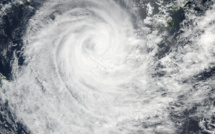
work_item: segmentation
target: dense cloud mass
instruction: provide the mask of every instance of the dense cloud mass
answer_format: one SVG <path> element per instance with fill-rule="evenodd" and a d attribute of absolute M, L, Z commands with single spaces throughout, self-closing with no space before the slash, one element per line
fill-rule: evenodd
<path fill-rule="evenodd" d="M 211 0 L 195 1 L 173 1 L 169 2 L 157 0 L 150 1 L 144 0 L 74 0 L 20 1 L 16 0 L 2 4 L 0 15 L 4 17 L 14 5 L 22 6 L 22 10 L 28 11 L 27 18 L 23 17 L 18 26 L 26 30 L 12 30 L 20 32 L 19 36 L 11 33 L 11 38 L 4 36 L 4 44 L 10 41 L 13 45 L 9 47 L 20 46 L 13 49 L 2 49 L 1 57 L 5 57 L 6 53 L 11 53 L 11 61 L 7 63 L 11 68 L 9 77 L 1 75 L 0 102 L 2 110 L 1 116 L 6 118 L 10 124 L 20 123 L 25 126 L 22 133 L 43 134 L 168 134 L 215 133 L 215 127 L 214 103 L 215 96 L 214 92 L 215 82 L 215 6 Z M 18 133 L 16 124 L 9 132 Z M 5 19 L 0 20 L 4 28 Z M 2 33 L 0 37 L 7 34 Z"/>

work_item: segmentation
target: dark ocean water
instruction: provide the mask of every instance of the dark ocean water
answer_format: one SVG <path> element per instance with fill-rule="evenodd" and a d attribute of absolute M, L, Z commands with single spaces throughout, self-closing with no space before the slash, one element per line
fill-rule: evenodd
<path fill-rule="evenodd" d="M 13 81 L 12 68 L 11 64 L 14 60 L 14 54 L 18 59 L 18 65 L 23 66 L 25 59 L 22 54 L 23 41 L 22 38 L 26 32 L 26 28 L 28 24 L 29 19 L 34 16 L 36 11 L 43 5 L 43 0 L 33 0 L 28 2 L 27 0 L 22 0 L 22 4 L 16 3 L 12 0 L 0 0 L 0 10 L 2 11 L 6 5 L 11 5 L 6 9 L 4 9 L 4 13 L 0 13 L 0 72 L 2 76 L 0 80 L 0 88 L 2 85 L 2 79 L 9 81 Z M 152 29 L 157 28 L 161 33 L 165 31 L 168 33 L 164 40 L 158 44 L 160 51 L 156 55 L 157 59 L 161 59 L 167 55 L 172 51 L 176 44 L 178 37 L 184 32 L 181 28 L 181 24 L 185 19 L 185 13 L 191 10 L 195 11 L 198 16 L 203 16 L 205 12 L 209 9 L 213 3 L 211 0 L 189 0 L 179 8 L 170 10 L 169 11 L 172 21 L 168 22 L 167 28 L 163 26 L 157 27 L 151 27 Z M 200 105 L 196 103 L 196 106 L 181 111 L 183 112 L 179 114 L 172 111 L 169 114 L 172 121 L 175 122 L 177 129 L 176 133 L 181 134 L 206 134 L 210 132 L 202 131 L 203 129 L 199 126 L 199 122 L 201 119 L 201 117 L 191 116 Z M 31 130 L 28 129 L 27 125 L 18 120 L 16 114 L 10 110 L 9 101 L 3 101 L 0 95 L 0 134 L 30 134 Z M 208 80 L 215 75 L 215 67 L 211 67 L 206 70 L 195 75 L 192 80 L 190 79 L 184 80 L 184 83 L 189 83 L 189 81 L 196 81 L 196 83 Z M 179 101 L 187 98 L 182 95 L 177 99 L 180 100 L 169 105 L 175 107 L 180 108 L 184 103 Z M 149 2 L 154 6 L 154 13 L 159 12 L 159 5 L 154 1 Z M 147 17 L 146 10 L 142 9 L 140 11 L 141 19 L 145 19 Z M 209 97 L 203 104 L 212 103 L 215 107 L 215 100 Z M 154 74 L 154 77 L 161 77 L 165 75 L 165 72 L 159 71 Z M 185 23 L 185 25 L 191 25 L 193 21 Z M 164 3 L 170 3 L 173 1 L 164 0 Z M 215 116 L 210 119 L 213 122 L 215 122 Z M 162 66 L 157 65 L 157 69 L 162 68 Z M 210 94 L 214 93 L 215 89 L 213 88 Z M 134 2 L 141 3 L 137 0 Z M 207 122 L 205 122 L 205 123 L 207 127 Z M 209 127 L 215 127 L 214 125 Z M 150 3 L 145 1 L 144 1 L 146 3 Z"/>
<path fill-rule="evenodd" d="M 41 2 L 31 1 L 33 2 L 24 1 L 24 4 L 12 4 L 13 0 L 1 0 L 0 3 L 1 3 L 0 10 L 6 5 L 9 4 L 12 6 L 4 12 L 6 13 L 0 15 L 1 20 L 0 25 L 0 52 L 1 50 L 0 59 L 0 73 L 9 81 L 13 79 L 11 75 L 12 67 L 11 68 L 11 63 L 13 60 L 13 56 L 14 52 L 21 51 L 21 49 L 23 45 L 22 37 L 26 30 L 26 26 L 28 22 L 28 21 L 34 14 L 36 10 L 40 7 L 42 3 Z M 1 98 L 0 99 L 0 134 L 28 134 L 30 133 L 25 126 L 26 125 L 16 121 L 16 116 L 13 112 L 12 114 L 8 105 L 8 102 L 3 102 Z M 19 58 L 19 66 L 23 65 L 24 59 L 23 59 L 21 54 L 20 53 L 16 53 L 16 54 Z M 2 84 L 0 79 L 0 86 Z M 30 6 L 34 8 L 29 8 Z M 2 51 L 6 51 L 6 53 L 4 52 Z"/>

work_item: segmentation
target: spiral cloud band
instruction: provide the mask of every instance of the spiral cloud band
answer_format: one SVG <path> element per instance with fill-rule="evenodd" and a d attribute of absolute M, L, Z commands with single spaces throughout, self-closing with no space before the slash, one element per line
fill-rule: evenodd
<path fill-rule="evenodd" d="M 192 29 L 198 33 L 203 27 L 205 30 L 204 34 L 196 36 L 186 27 L 183 28 L 184 32 L 175 44 L 178 44 L 185 38 L 190 41 L 188 45 L 181 46 L 159 60 L 155 55 L 159 52 L 158 45 L 163 39 L 164 34 L 160 33 L 155 29 L 151 29 L 145 25 L 147 22 L 140 19 L 128 1 L 123 1 L 124 6 L 119 4 L 119 1 L 109 0 L 64 0 L 60 1 L 56 0 L 51 0 L 46 2 L 36 13 L 34 17 L 30 19 L 26 33 L 24 37 L 23 55 L 25 58 L 24 66 L 18 66 L 16 56 L 13 65 L 13 74 L 14 80 L 11 82 L 5 82 L 3 86 L 3 94 L 5 99 L 9 100 L 11 109 L 16 113 L 18 119 L 24 123 L 32 133 L 39 134 L 133 134 L 145 133 L 147 134 L 160 133 L 176 133 L 177 128 L 170 115 L 171 112 L 179 113 L 204 100 L 211 90 L 213 79 L 198 83 L 193 79 L 187 82 L 183 82 L 190 79 L 202 71 L 214 65 L 214 40 L 207 40 L 204 36 L 214 36 L 215 25 L 209 23 L 215 20 L 215 17 L 208 19 L 214 8 L 207 12 L 205 16 L 197 17 L 195 21 L 202 25 Z M 177 103 L 179 96 L 184 96 L 183 103 L 183 108 L 177 109 L 177 107 L 173 110 L 170 108 L 172 103 Z M 160 72 L 165 72 L 164 76 L 154 75 Z M 195 84 L 196 86 L 195 93 L 192 89 Z M 204 112 L 199 109 L 197 115 Z M 149 13 L 148 20 L 153 19 Z M 189 15 L 190 19 L 197 16 Z M 212 115 L 209 109 L 207 115 Z M 163 67 L 158 69 L 159 65 Z"/>

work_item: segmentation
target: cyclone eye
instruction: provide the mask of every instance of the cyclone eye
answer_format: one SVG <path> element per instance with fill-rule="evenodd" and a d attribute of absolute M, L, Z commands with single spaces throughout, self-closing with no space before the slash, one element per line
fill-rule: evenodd
<path fill-rule="evenodd" d="M 88 51 L 93 52 L 91 51 L 95 51 L 95 45 L 96 45 L 93 41 L 89 40 L 85 40 L 87 41 L 84 41 L 82 50 L 83 48 L 83 52 L 87 53 L 86 52 Z"/>

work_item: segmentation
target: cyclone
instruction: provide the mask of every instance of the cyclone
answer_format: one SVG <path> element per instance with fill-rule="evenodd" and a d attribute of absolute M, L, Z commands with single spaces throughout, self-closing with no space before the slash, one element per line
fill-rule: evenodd
<path fill-rule="evenodd" d="M 193 106 L 207 99 L 214 85 L 214 77 L 201 82 L 197 81 L 198 76 L 201 72 L 214 67 L 214 39 L 208 37 L 215 35 L 213 31 L 215 27 L 213 23 L 215 18 L 210 15 L 215 10 L 214 6 L 203 16 L 190 15 L 188 20 L 195 18 L 193 21 L 199 24 L 191 30 L 189 26 L 183 26 L 183 31 L 174 43 L 177 47 L 170 49 L 172 50 L 161 58 L 156 57 L 161 52 L 159 45 L 167 34 L 149 26 L 147 20 L 149 21 L 158 17 L 148 13 L 149 17 L 145 21 L 140 18 L 138 14 L 129 1 L 101 0 L 48 0 L 44 4 L 29 21 L 25 35 L 22 37 L 24 44 L 21 53 L 25 59 L 23 66 L 18 66 L 18 58 L 14 54 L 13 69 L 13 81 L 9 82 L 5 81 L 1 90 L 4 101 L 8 100 L 11 110 L 16 113 L 17 119 L 25 124 L 31 133 L 36 134 L 147 134 L 165 133 L 172 134 L 177 133 L 178 128 L 176 124 L 180 124 L 180 120 L 174 121 L 172 113 L 182 113 Z M 213 114 L 213 108 L 206 109 L 209 105 L 206 106 L 202 105 L 196 111 L 195 116 L 206 115 L 210 118 Z M 209 97 L 213 98 L 214 94 Z M 165 75 L 157 75 L 163 73 Z"/>

